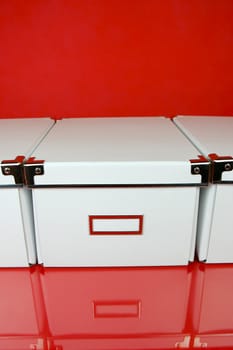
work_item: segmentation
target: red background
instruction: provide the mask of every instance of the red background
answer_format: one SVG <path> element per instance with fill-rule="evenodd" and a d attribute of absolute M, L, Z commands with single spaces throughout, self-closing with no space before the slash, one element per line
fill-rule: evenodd
<path fill-rule="evenodd" d="M 67 0 L 0 0 L 0 117 L 28 117 L 49 116 L 58 117 L 91 116 L 162 115 L 171 116 L 179 114 L 210 115 L 233 115 L 232 85 L 233 81 L 232 65 L 233 59 L 233 0 Z"/>

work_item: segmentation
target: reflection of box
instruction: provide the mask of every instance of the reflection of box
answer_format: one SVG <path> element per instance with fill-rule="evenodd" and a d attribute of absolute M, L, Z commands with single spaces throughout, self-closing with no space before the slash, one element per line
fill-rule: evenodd
<path fill-rule="evenodd" d="M 112 266 L 181 265 L 193 260 L 199 192 L 199 186 L 208 179 L 208 162 L 198 158 L 198 152 L 167 118 L 106 118 L 86 119 L 82 118 L 58 121 L 54 128 L 34 153 L 35 159 L 42 159 L 41 163 L 26 165 L 28 185 L 32 186 L 37 239 L 39 254 L 39 262 L 49 266 Z M 35 169 L 42 173 L 35 177 Z"/>
<path fill-rule="evenodd" d="M 233 121 L 233 117 L 176 117 L 175 122 L 178 126 L 196 146 L 204 156 L 208 157 L 212 162 L 212 183 L 208 187 L 201 190 L 200 203 L 200 213 L 199 218 L 197 248 L 199 259 L 212 263 L 227 262 L 233 262 L 233 227 L 229 221 L 233 212 Z"/>
<path fill-rule="evenodd" d="M 35 349 L 30 345 L 36 343 L 40 335 L 40 324 L 39 319 L 34 301 L 33 289 L 32 276 L 30 269 L 24 268 L 22 269 L 19 268 L 15 269 L 0 269 L 0 282 L 1 280 L 0 296 L 0 350 L 16 350 L 23 349 L 21 350 Z"/>
<path fill-rule="evenodd" d="M 186 267 L 159 267 L 155 268 L 139 268 L 69 269 L 53 269 L 45 268 L 41 277 L 45 306 L 47 313 L 49 327 L 55 343 L 66 349 L 136 349 L 174 348 L 186 340 L 186 324 L 191 286 L 191 270 Z"/>
<path fill-rule="evenodd" d="M 195 280 L 195 291 L 192 305 L 193 323 L 193 330 L 196 334 L 194 344 L 197 347 L 205 347 L 209 348 L 216 347 L 222 348 L 227 346 L 232 349 L 233 339 L 233 300 L 232 296 L 233 286 L 233 266 L 229 264 L 228 265 L 206 264 L 200 264 Z"/>
<path fill-rule="evenodd" d="M 31 120 L 27 119 L 0 120 L 0 160 L 1 164 L 0 177 L 0 267 L 10 267 L 27 266 L 29 262 L 32 264 L 36 262 L 35 242 L 34 238 L 32 212 L 31 194 L 29 190 L 23 187 L 22 163 L 25 157 L 29 157 L 36 146 L 41 140 L 53 123 L 53 121 L 48 119 L 35 119 Z"/>

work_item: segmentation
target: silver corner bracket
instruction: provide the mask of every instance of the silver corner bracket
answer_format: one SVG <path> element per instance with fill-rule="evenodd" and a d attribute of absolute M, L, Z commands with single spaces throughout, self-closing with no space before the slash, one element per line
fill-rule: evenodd
<path fill-rule="evenodd" d="M 226 182 L 222 180 L 222 173 L 224 172 L 228 172 L 233 170 L 233 157 L 231 156 L 220 156 L 214 153 L 212 153 L 208 155 L 212 163 L 212 183 L 216 183 L 215 184 L 219 183 L 223 183 Z"/>
<path fill-rule="evenodd" d="M 3 160 L 1 163 L 1 170 L 3 175 L 6 176 L 13 176 L 15 181 L 15 184 L 19 185 L 23 185 L 24 181 L 23 176 L 23 164 L 25 157 L 20 155 L 21 156 L 17 156 L 15 159 L 11 160 Z"/>
<path fill-rule="evenodd" d="M 192 159 L 190 160 L 191 166 L 191 174 L 196 175 L 201 175 L 201 185 L 208 185 L 208 184 L 210 180 L 211 169 L 211 165 L 210 161 L 203 156 L 199 154 L 197 159 Z"/>
<path fill-rule="evenodd" d="M 39 176 L 44 174 L 44 160 L 38 160 L 34 158 L 36 157 L 30 157 L 24 164 L 24 176 L 25 184 L 29 187 L 35 186 L 34 185 L 34 178 L 35 176 Z"/>

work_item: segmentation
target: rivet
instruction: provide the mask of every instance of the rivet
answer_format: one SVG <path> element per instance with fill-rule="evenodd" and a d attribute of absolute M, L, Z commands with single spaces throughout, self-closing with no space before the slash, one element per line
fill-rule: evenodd
<path fill-rule="evenodd" d="M 229 171 L 232 170 L 232 167 L 230 163 L 227 163 L 224 165 L 225 171 Z"/>
<path fill-rule="evenodd" d="M 200 167 L 194 167 L 193 171 L 194 171 L 195 174 L 200 174 Z"/>
<path fill-rule="evenodd" d="M 35 170 L 35 175 L 41 175 L 42 173 L 42 171 L 40 167 L 36 167 Z"/>
<path fill-rule="evenodd" d="M 10 175 L 11 173 L 11 168 L 9 167 L 4 167 L 3 169 L 3 173 L 6 175 Z"/>

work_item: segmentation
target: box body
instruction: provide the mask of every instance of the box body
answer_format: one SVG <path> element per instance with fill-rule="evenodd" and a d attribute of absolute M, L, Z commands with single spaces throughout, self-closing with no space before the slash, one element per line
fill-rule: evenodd
<path fill-rule="evenodd" d="M 33 189 L 34 206 L 36 218 L 36 231 L 40 249 L 38 255 L 39 261 L 47 266 L 135 266 L 172 265 L 183 265 L 193 260 L 196 228 L 196 222 L 199 193 L 199 189 L 195 187 L 171 188 L 142 187 L 132 188 L 116 187 L 103 188 Z M 93 216 L 93 231 L 90 221 Z M 142 230 L 140 230 L 140 218 L 142 222 Z M 178 197 L 180 202 L 176 203 Z"/>
<path fill-rule="evenodd" d="M 233 204 L 233 140 L 232 136 L 233 124 L 233 117 L 184 117 L 180 116 L 173 120 L 182 131 L 199 150 L 206 157 L 212 162 L 212 173 L 209 186 L 200 190 L 200 206 L 197 241 L 197 249 L 199 260 L 214 263 L 233 263 L 233 253 L 232 249 L 233 239 L 233 231 L 232 226 L 228 224 L 232 214 Z"/>
<path fill-rule="evenodd" d="M 46 134 L 54 122 L 48 119 L 33 120 L 27 119 L 20 119 L 12 120 L 0 120 L 0 159 L 1 163 L 0 176 L 0 267 L 21 267 L 36 263 L 37 259 L 36 255 L 33 218 L 31 191 L 23 186 L 22 163 L 30 156 L 34 149 Z"/>
<path fill-rule="evenodd" d="M 192 174 L 192 164 L 189 159 L 197 158 L 198 152 L 175 127 L 170 120 L 163 118 L 107 118 L 87 119 L 82 118 L 58 121 L 51 132 L 35 151 L 35 157 L 45 161 L 41 164 L 42 176 L 31 176 L 34 182 L 28 185 L 32 187 L 39 262 L 47 266 L 142 266 L 165 265 L 183 265 L 193 260 L 199 193 L 199 187 L 202 182 L 202 174 Z"/>
<path fill-rule="evenodd" d="M 1 229 L 0 234 L 1 238 L 0 251 L 0 267 L 6 266 L 10 267 L 15 266 L 27 266 L 29 261 L 28 260 L 27 250 L 25 242 L 25 236 L 22 218 L 20 199 L 20 192 L 24 189 L 20 188 L 0 188 L 0 216 L 1 218 L 0 223 Z M 30 260 L 35 262 L 35 251 L 33 256 L 33 252 L 30 254 L 32 255 Z"/>

